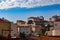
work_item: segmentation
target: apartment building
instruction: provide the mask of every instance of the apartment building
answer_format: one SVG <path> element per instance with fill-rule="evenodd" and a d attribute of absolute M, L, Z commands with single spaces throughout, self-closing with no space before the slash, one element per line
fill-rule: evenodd
<path fill-rule="evenodd" d="M 10 31 L 11 27 L 11 22 L 3 18 L 0 18 L 0 35 L 1 35 L 5 37 L 7 37 L 10 33 L 11 29 Z"/>
<path fill-rule="evenodd" d="M 42 16 L 38 16 L 40 17 L 30 17 L 29 16 L 28 21 L 31 20 L 33 21 L 33 26 L 42 24 L 44 20 L 44 17 Z"/>

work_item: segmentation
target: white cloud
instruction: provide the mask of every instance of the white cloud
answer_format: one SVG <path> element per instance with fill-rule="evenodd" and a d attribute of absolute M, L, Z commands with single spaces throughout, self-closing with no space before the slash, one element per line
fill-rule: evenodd
<path fill-rule="evenodd" d="M 5 9 L 17 7 L 24 8 L 24 7 L 27 8 L 31 8 L 41 6 L 51 5 L 56 4 L 60 4 L 60 0 L 1 0 L 0 5 L 0 9 Z"/>

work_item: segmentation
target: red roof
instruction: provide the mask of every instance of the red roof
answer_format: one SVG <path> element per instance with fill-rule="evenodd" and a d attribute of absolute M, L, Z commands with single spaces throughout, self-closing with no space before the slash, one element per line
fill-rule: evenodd
<path fill-rule="evenodd" d="M 4 19 L 0 18 L 0 22 L 11 22 L 6 19 Z"/>
<path fill-rule="evenodd" d="M 17 26 L 20 28 L 29 28 L 31 26 Z"/>
<path fill-rule="evenodd" d="M 41 28 L 41 26 L 32 26 L 36 28 Z"/>
<path fill-rule="evenodd" d="M 60 22 L 60 18 L 58 18 L 54 21 L 59 22 Z"/>

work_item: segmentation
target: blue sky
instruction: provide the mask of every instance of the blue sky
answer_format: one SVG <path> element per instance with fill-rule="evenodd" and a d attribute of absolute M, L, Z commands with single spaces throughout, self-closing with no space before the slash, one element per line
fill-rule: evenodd
<path fill-rule="evenodd" d="M 3 3 L 1 3 L 0 8 L 0 18 L 4 17 L 4 18 L 14 22 L 17 20 L 25 20 L 26 21 L 28 17 L 35 16 L 44 16 L 44 17 L 46 20 L 50 18 L 51 16 L 56 15 L 60 15 L 60 1 L 56 3 L 56 1 L 54 5 L 53 3 L 51 6 L 51 4 L 47 2 L 47 4 L 41 4 L 44 2 L 42 1 L 41 0 L 42 3 L 39 5 L 32 4 L 36 6 L 29 5 L 27 6 L 23 5 L 23 6 L 18 5 L 20 6 L 16 6 L 16 5 L 11 7 L 9 6 L 5 7 L 4 5 L 7 5 L 5 4 L 3 5 Z M 25 2 L 24 0 L 22 1 Z M 5 3 L 7 2 L 3 2 Z M 1 6 L 2 4 L 3 6 Z M 39 1 L 40 0 L 38 0 L 38 1 Z M 9 2 L 9 1 L 8 0 L 8 2 Z M 13 0 L 13 2 L 14 2 L 14 1 Z M 30 2 L 30 1 L 29 0 L 29 2 Z M 50 1 L 49 0 L 49 2 L 50 2 Z M 51 3 L 52 3 L 52 2 L 51 1 Z M 38 2 L 38 4 L 39 4 L 39 3 Z M 58 3 L 58 4 L 57 5 L 57 3 Z M 9 5 L 9 4 L 8 3 L 8 5 Z M 21 5 L 22 5 L 22 4 L 21 3 Z M 47 5 L 48 4 L 50 5 Z"/>

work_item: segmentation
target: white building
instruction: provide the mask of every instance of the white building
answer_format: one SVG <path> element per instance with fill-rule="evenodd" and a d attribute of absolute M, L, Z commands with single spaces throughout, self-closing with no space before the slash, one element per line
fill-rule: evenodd
<path fill-rule="evenodd" d="M 20 33 L 24 33 L 23 32 L 27 35 L 26 36 L 30 34 L 31 34 L 31 27 L 29 26 L 19 26 L 18 28 L 18 32 Z"/>
<path fill-rule="evenodd" d="M 59 18 L 55 20 L 54 23 L 54 27 L 52 27 L 51 26 L 50 31 L 46 32 L 48 36 L 60 36 L 60 18 Z M 50 32 L 50 33 L 49 34 L 49 32 Z"/>
<path fill-rule="evenodd" d="M 60 19 L 57 19 L 54 23 L 54 29 L 52 33 L 53 36 L 60 36 Z"/>
<path fill-rule="evenodd" d="M 54 29 L 56 30 L 60 30 L 60 21 L 55 21 L 54 24 Z"/>

